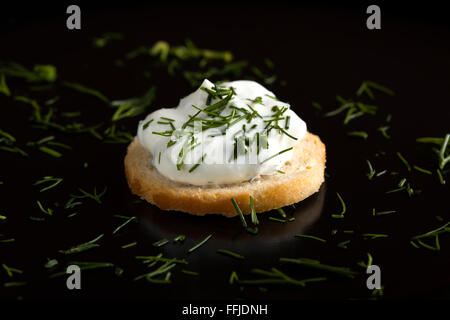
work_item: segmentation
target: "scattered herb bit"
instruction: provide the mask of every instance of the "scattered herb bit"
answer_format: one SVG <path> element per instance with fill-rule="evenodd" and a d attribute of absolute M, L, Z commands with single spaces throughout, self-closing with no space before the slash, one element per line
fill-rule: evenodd
<path fill-rule="evenodd" d="M 338 198 L 341 204 L 342 208 L 342 210 L 340 214 L 332 214 L 332 217 L 335 218 L 344 218 L 344 215 L 346 211 L 346 206 L 342 198 L 339 193 L 336 192 Z"/>
<path fill-rule="evenodd" d="M 270 156 L 261 162 L 260 164 L 262 164 L 270 160 L 275 157 L 293 149 L 293 147 L 291 147 L 286 149 L 285 149 L 271 156 Z"/>
<path fill-rule="evenodd" d="M 366 160 L 367 163 L 369 168 L 369 173 L 366 174 L 369 180 L 373 180 L 372 179 L 374 176 L 376 172 L 371 163 L 369 160 Z"/>
<path fill-rule="evenodd" d="M 230 256 L 231 257 L 238 259 L 244 259 L 244 256 L 241 255 L 237 253 L 233 252 L 229 250 L 222 249 L 218 249 L 217 252 L 218 253 L 219 253 Z"/>
<path fill-rule="evenodd" d="M 123 228 L 125 226 L 132 221 L 138 220 L 137 219 L 137 217 L 133 216 L 128 219 L 123 223 L 116 228 L 112 233 L 113 235 Z"/>
<path fill-rule="evenodd" d="M 347 246 L 350 242 L 350 240 L 347 240 L 343 241 L 337 244 L 338 247 L 345 249 L 346 249 L 349 247 Z"/>
<path fill-rule="evenodd" d="M 397 212 L 395 210 L 385 211 L 376 212 L 375 208 L 373 208 L 372 211 L 372 215 L 374 216 L 378 216 L 390 214 Z"/>
<path fill-rule="evenodd" d="M 169 243 L 169 240 L 167 239 L 161 239 L 161 240 L 154 242 L 152 245 L 156 247 L 160 247 L 165 245 Z"/>
<path fill-rule="evenodd" d="M 413 168 L 418 171 L 429 175 L 432 175 L 432 172 L 428 170 L 422 168 L 415 165 L 414 164 Z"/>
<path fill-rule="evenodd" d="M 408 162 L 403 156 L 400 152 L 398 152 L 396 153 L 398 157 L 403 163 L 406 167 L 408 171 L 411 171 L 411 167 Z"/>
<path fill-rule="evenodd" d="M 235 199 L 233 197 L 231 200 L 235 208 L 235 209 L 239 215 L 243 226 L 245 228 L 249 227 L 248 226 L 244 216 Z"/>
<path fill-rule="evenodd" d="M 93 46 L 96 48 L 102 48 L 104 47 L 112 41 L 115 40 L 122 40 L 123 38 L 123 34 L 116 32 L 106 32 L 100 36 L 93 39 Z"/>
<path fill-rule="evenodd" d="M 209 235 L 204 239 L 193 247 L 188 250 L 188 253 L 190 253 L 194 251 L 208 241 L 212 236 L 212 234 Z"/>
<path fill-rule="evenodd" d="M 320 263 L 320 261 L 302 258 L 295 259 L 293 258 L 280 258 L 280 262 L 283 262 L 297 264 L 308 267 L 316 269 L 330 272 L 342 275 L 350 278 L 354 278 L 357 273 L 357 272 L 354 271 L 346 267 L 339 267 L 328 265 L 327 265 Z"/>
<path fill-rule="evenodd" d="M 438 168 L 436 171 L 440 182 L 443 186 L 445 183 L 445 181 L 441 172 Z"/>
<path fill-rule="evenodd" d="M 179 235 L 173 239 L 173 242 L 184 242 L 186 238 L 186 236 L 184 235 Z"/>
<path fill-rule="evenodd" d="M 296 234 L 295 237 L 302 238 L 312 239 L 320 242 L 326 243 L 327 241 L 324 239 L 316 236 L 303 234 Z"/>
<path fill-rule="evenodd" d="M 51 269 L 55 267 L 55 266 L 59 264 L 58 260 L 54 259 L 50 259 L 52 260 L 48 260 L 46 264 L 43 266 L 47 269 Z"/>
<path fill-rule="evenodd" d="M 185 274 L 194 276 L 198 276 L 200 274 L 197 272 L 183 269 L 180 271 Z"/>
<path fill-rule="evenodd" d="M 20 78 L 24 79 L 29 82 L 54 82 L 57 78 L 57 70 L 55 66 L 49 65 L 34 65 L 32 71 L 17 63 L 11 62 L 6 64 L 0 64 L 0 73 L 1 73 L 7 76 Z"/>
<path fill-rule="evenodd" d="M 259 220 L 258 220 L 256 211 L 254 207 L 254 203 L 253 198 L 254 197 L 250 196 L 250 200 L 251 216 L 251 220 L 254 225 L 258 225 L 259 224 Z"/>
<path fill-rule="evenodd" d="M 286 219 L 282 219 L 274 217 L 270 216 L 272 217 L 267 218 L 271 221 L 279 222 L 281 223 L 285 223 L 286 221 Z"/>
<path fill-rule="evenodd" d="M 377 130 L 381 132 L 382 136 L 386 139 L 390 139 L 391 137 L 388 133 L 387 131 L 391 128 L 388 126 L 382 126 L 377 129 Z"/>
<path fill-rule="evenodd" d="M 4 74 L 1 74 L 0 81 L 0 93 L 2 93 L 6 95 L 6 96 L 10 96 L 11 94 L 9 87 L 7 85 L 6 80 Z"/>
<path fill-rule="evenodd" d="M 34 184 L 35 186 L 38 185 L 50 183 L 49 185 L 39 190 L 42 192 L 46 191 L 55 187 L 63 181 L 63 179 L 61 178 L 56 178 L 52 176 L 46 176 L 41 179 L 35 182 Z"/>
<path fill-rule="evenodd" d="M 122 249 L 124 249 L 132 247 L 137 245 L 137 242 L 132 242 L 121 246 Z"/>
<path fill-rule="evenodd" d="M 393 96 L 394 92 L 390 89 L 386 87 L 372 81 L 363 81 L 357 92 L 356 91 L 357 96 L 361 96 L 365 92 L 369 98 L 373 99 L 375 98 L 373 93 L 371 89 L 375 89 L 376 90 L 384 93 L 388 95 Z"/>
<path fill-rule="evenodd" d="M 71 197 L 79 199 L 85 198 L 89 198 L 95 201 L 99 204 L 101 204 L 101 197 L 106 193 L 107 189 L 107 187 L 104 188 L 102 192 L 98 194 L 96 188 L 97 187 L 94 187 L 94 191 L 92 194 L 80 188 L 78 190 L 83 194 L 79 195 L 71 195 Z"/>
<path fill-rule="evenodd" d="M 366 264 L 364 261 L 359 262 L 358 265 L 364 268 L 367 268 L 371 266 L 373 262 L 373 258 L 371 254 L 369 253 L 367 253 L 368 261 Z"/>
<path fill-rule="evenodd" d="M 0 243 L 10 243 L 15 242 L 15 238 L 8 238 L 10 239 L 6 239 L 0 240 Z"/>
<path fill-rule="evenodd" d="M 67 264 L 71 265 L 75 265 L 79 266 L 80 270 L 88 270 L 106 268 L 114 267 L 114 264 L 109 262 L 90 262 L 76 261 L 72 261 Z M 50 275 L 49 278 L 55 278 L 67 275 L 66 271 L 61 271 L 63 272 L 58 272 Z"/>
<path fill-rule="evenodd" d="M 23 273 L 23 271 L 19 269 L 7 266 L 6 264 L 2 264 L 2 266 L 5 270 L 9 277 L 13 277 L 14 275 L 14 273 L 21 274 Z"/>
<path fill-rule="evenodd" d="M 232 273 L 230 275 L 229 280 L 229 284 L 231 285 L 235 282 L 239 281 L 238 275 L 237 275 L 236 271 L 232 271 Z"/>
<path fill-rule="evenodd" d="M 66 250 L 59 250 L 60 253 L 68 255 L 68 254 L 72 254 L 81 252 L 94 248 L 101 246 L 100 245 L 96 243 L 105 235 L 103 234 L 102 234 L 90 241 L 81 244 Z"/>
<path fill-rule="evenodd" d="M 297 280 L 287 275 L 279 270 L 275 268 L 270 268 L 272 270 L 268 271 L 261 269 L 252 269 L 251 272 L 257 274 L 262 275 L 268 277 L 268 278 L 259 279 L 255 280 L 236 280 L 240 284 L 258 285 L 262 284 L 286 284 L 297 285 L 303 287 L 305 287 L 307 283 L 323 281 L 327 280 L 327 278 L 323 277 L 303 279 L 301 280 Z"/>
<path fill-rule="evenodd" d="M 368 133 L 364 131 L 350 131 L 352 132 L 347 132 L 347 135 L 352 136 L 358 137 L 362 138 L 366 140 L 368 137 Z"/>
<path fill-rule="evenodd" d="M 143 130 L 147 129 L 150 124 L 154 121 L 154 119 L 150 119 L 150 120 L 146 122 L 143 126 Z"/>
<path fill-rule="evenodd" d="M 42 212 L 46 214 L 51 216 L 53 214 L 53 210 L 51 208 L 45 209 L 41 203 L 40 201 L 36 201 L 36 202 L 38 206 L 41 211 Z"/>
<path fill-rule="evenodd" d="M 78 83 L 68 82 L 63 82 L 63 84 L 67 87 L 80 92 L 86 94 L 93 96 L 99 99 L 108 104 L 110 104 L 110 103 L 109 99 L 100 92 L 97 90 L 90 88 L 84 86 Z"/>
<path fill-rule="evenodd" d="M 315 109 L 320 110 L 322 110 L 322 107 L 318 102 L 312 101 L 312 105 Z"/>
<path fill-rule="evenodd" d="M 188 262 L 187 261 L 183 259 L 179 259 L 162 257 L 162 254 L 160 254 L 156 256 L 136 256 L 135 258 L 139 260 L 143 260 L 143 263 L 151 263 L 149 264 L 153 265 L 153 263 L 162 262 L 168 263 L 183 264 L 188 264 Z"/>
<path fill-rule="evenodd" d="M 369 233 L 365 233 L 361 235 L 364 236 L 362 237 L 369 239 L 386 238 L 389 236 L 386 234 L 377 234 Z"/>
<path fill-rule="evenodd" d="M 115 100 L 110 103 L 114 107 L 118 107 L 112 117 L 112 121 L 118 121 L 122 119 L 131 117 L 135 117 L 144 113 L 149 105 L 154 101 L 155 97 L 155 91 L 156 91 L 155 87 L 151 87 L 143 96 L 122 100 Z"/>
<path fill-rule="evenodd" d="M 62 154 L 59 152 L 53 149 L 49 148 L 45 146 L 41 146 L 40 145 L 39 150 L 53 157 L 58 158 L 62 157 Z"/>
<path fill-rule="evenodd" d="M 15 287 L 23 286 L 27 285 L 27 282 L 6 282 L 2 285 L 6 288 L 13 287 Z"/>

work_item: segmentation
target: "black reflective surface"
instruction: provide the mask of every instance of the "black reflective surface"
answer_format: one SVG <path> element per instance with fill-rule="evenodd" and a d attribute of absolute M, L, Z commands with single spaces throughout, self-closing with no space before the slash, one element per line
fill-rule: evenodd
<path fill-rule="evenodd" d="M 48 22 L 1 32 L 0 60 L 19 62 L 28 66 L 38 63 L 57 65 L 59 80 L 78 82 L 97 89 L 113 100 L 141 94 L 152 85 L 157 85 L 157 99 L 149 110 L 176 105 L 179 98 L 193 90 L 183 81 L 181 72 L 170 78 L 164 70 L 154 71 L 151 58 L 127 62 L 124 67 L 116 67 L 113 62 L 140 45 L 151 45 L 160 39 L 179 45 L 188 37 L 200 47 L 232 51 L 236 60 L 244 59 L 258 65 L 268 56 L 273 60 L 278 80 L 270 88 L 306 121 L 311 132 L 318 134 L 327 146 L 327 179 L 319 193 L 285 211 L 296 220 L 285 224 L 269 221 L 274 212 L 261 215 L 260 233 L 255 237 L 242 230 L 240 220 L 216 216 L 198 217 L 176 212 L 164 212 L 130 195 L 123 171 L 126 144 L 106 144 L 88 135 L 73 135 L 30 128 L 30 108 L 0 94 L 0 129 L 12 133 L 21 145 L 52 135 L 72 147 L 59 159 L 52 158 L 32 148 L 28 148 L 29 158 L 0 151 L 1 213 L 8 218 L 0 223 L 0 234 L 16 241 L 0 244 L 0 262 L 24 271 L 11 278 L 0 269 L 1 296 L 11 298 L 117 298 L 206 299 L 227 298 L 297 299 L 302 298 L 366 299 L 372 297 L 366 286 L 366 271 L 356 263 L 367 260 L 368 251 L 382 271 L 384 298 L 424 298 L 449 297 L 450 237 L 442 233 L 439 252 L 415 248 L 409 243 L 412 236 L 432 230 L 450 220 L 448 208 L 449 185 L 440 185 L 437 177 L 406 170 L 395 154 L 400 151 L 412 164 L 431 169 L 436 167 L 432 151 L 414 141 L 420 136 L 443 136 L 448 130 L 450 90 L 449 30 L 447 26 L 387 13 L 381 31 L 373 32 L 366 30 L 364 11 L 322 7 L 230 7 L 235 14 L 231 22 L 225 11 L 217 10 L 219 16 L 207 14 L 212 8 L 159 6 L 108 12 L 104 14 L 84 12 L 82 31 L 70 32 L 65 29 L 65 10 Z M 327 112 L 336 107 L 335 96 L 353 97 L 362 80 L 373 80 L 391 88 L 397 94 L 392 97 L 377 93 L 375 102 L 380 108 L 377 116 L 357 119 L 344 126 L 341 117 L 326 118 L 310 104 L 317 100 Z M 70 90 L 59 83 L 50 92 L 40 91 L 30 93 L 23 81 L 7 78 L 12 95 L 29 95 L 42 103 L 56 95 L 61 97 L 56 112 L 81 110 L 83 122 L 93 123 L 111 117 L 111 110 L 96 99 Z M 296 279 L 324 276 L 329 280 L 301 287 L 286 285 L 240 286 L 228 284 L 231 272 L 236 271 L 240 279 L 258 279 L 251 269 L 277 267 Z M 188 260 L 189 264 L 175 267 L 171 284 L 155 284 L 132 280 L 148 270 L 135 256 L 159 254 Z M 66 290 L 65 277 L 49 278 L 50 274 L 60 271 L 71 261 L 112 262 L 116 267 L 82 272 L 82 291 Z M 351 279 L 278 262 L 280 257 L 308 258 L 358 271 L 360 275 Z M 73 210 L 62 209 L 71 194 L 79 193 L 77 188 L 102 190 L 106 185 L 107 191 L 100 204 L 87 200 Z M 99 247 L 67 257 L 57 251 L 94 239 L 98 234 L 104 234 Z M 125 38 L 99 50 L 92 47 L 92 37 L 111 31 L 122 32 Z M 65 178 L 59 187 L 42 194 L 32 183 L 46 175 Z M 406 177 L 422 194 L 410 199 L 405 192 L 390 194 L 384 193 L 396 187 L 401 177 Z M 376 169 L 399 172 L 368 180 L 366 159 L 370 159 Z M 163 238 L 171 239 L 185 233 L 186 241 L 156 248 L 151 244 Z M 139 217 L 139 223 L 131 222 L 116 234 L 111 234 L 123 221 L 116 214 Z M 384 125 L 387 114 L 392 114 L 389 132 L 391 140 L 385 139 L 376 128 Z M 217 248 L 235 251 L 247 257 L 241 261 L 216 253 Z M 347 208 L 344 220 L 330 217 L 342 211 L 335 192 L 344 198 Z M 35 200 L 55 209 L 53 217 L 42 216 Z M 346 132 L 367 129 L 369 140 L 348 137 Z M 211 233 L 213 237 L 192 254 L 186 251 Z M 327 243 L 293 237 L 302 233 L 325 238 Z M 139 117 L 121 122 L 134 134 Z M 6 288 L 2 284 L 9 281 L 27 281 L 25 286 Z M 393 215 L 372 217 L 373 207 L 378 211 L 395 210 Z M 60 261 L 54 270 L 45 269 L 46 258 Z M 387 238 L 365 239 L 364 233 L 388 234 Z M 183 274 L 181 269 L 199 272 L 198 276 Z M 135 240 L 138 245 L 125 249 L 120 247 Z M 30 217 L 44 217 L 45 221 L 30 221 Z M 347 249 L 337 246 L 349 239 Z M 117 266 L 124 272 L 116 276 Z"/>

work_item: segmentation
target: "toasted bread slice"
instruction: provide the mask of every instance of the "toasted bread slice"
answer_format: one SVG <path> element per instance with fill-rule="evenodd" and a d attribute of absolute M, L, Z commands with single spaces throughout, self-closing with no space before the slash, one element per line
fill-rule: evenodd
<path fill-rule="evenodd" d="M 261 176 L 249 182 L 244 182 L 235 184 L 195 186 L 173 181 L 160 174 L 151 163 L 153 155 L 139 143 L 137 138 L 129 145 L 127 154 L 125 158 L 125 171 L 129 186 L 133 193 L 164 210 L 175 210 L 197 215 L 214 214 L 221 214 L 228 217 L 236 217 L 237 213 L 230 199 L 235 199 L 244 214 L 250 214 L 249 196 L 253 196 L 256 213 L 260 213 L 296 203 L 308 197 L 318 191 L 324 179 L 326 153 L 325 148 L 319 137 L 307 132 L 304 138 L 294 147 L 292 158 L 281 169 L 284 173 L 279 173 L 272 175 Z"/>

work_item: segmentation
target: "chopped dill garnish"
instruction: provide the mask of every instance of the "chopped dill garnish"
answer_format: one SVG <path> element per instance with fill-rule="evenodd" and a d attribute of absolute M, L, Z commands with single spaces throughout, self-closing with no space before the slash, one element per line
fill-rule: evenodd
<path fill-rule="evenodd" d="M 245 228 L 249 227 L 248 226 L 244 216 L 235 199 L 233 197 L 231 200 L 236 211 L 239 215 L 243 226 Z"/>
<path fill-rule="evenodd" d="M 284 153 L 293 149 L 293 147 L 292 147 L 285 149 L 271 156 L 270 156 L 261 162 L 260 164 L 262 164 L 270 160 L 275 157 Z"/>
<path fill-rule="evenodd" d="M 233 252 L 229 250 L 223 249 L 219 249 L 215 252 L 220 253 L 237 259 L 241 259 L 241 260 L 245 258 L 245 257 L 237 253 Z"/>
<path fill-rule="evenodd" d="M 68 82 L 63 82 L 63 85 L 74 90 L 93 96 L 99 99 L 108 104 L 110 104 L 110 103 L 109 99 L 100 92 L 97 90 L 90 88 L 84 86 L 78 83 Z"/>
<path fill-rule="evenodd" d="M 138 220 L 137 219 L 137 217 L 133 216 L 131 217 L 130 217 L 124 222 L 115 229 L 112 233 L 113 235 L 123 228 L 125 226 L 132 221 Z"/>
<path fill-rule="evenodd" d="M 195 164 L 189 169 L 189 173 L 193 172 L 203 161 L 207 154 L 205 154 L 207 153 L 203 154 L 201 158 L 199 163 Z"/>
<path fill-rule="evenodd" d="M 327 241 L 324 239 L 316 236 L 303 234 L 296 234 L 295 237 L 302 238 L 304 238 L 316 240 L 320 242 L 326 243 Z"/>
<path fill-rule="evenodd" d="M 173 242 L 184 242 L 184 241 L 186 238 L 186 236 L 184 235 L 180 235 L 176 236 L 173 240 Z"/>
<path fill-rule="evenodd" d="M 121 246 L 122 249 L 126 249 L 137 245 L 137 242 L 132 242 Z"/>
<path fill-rule="evenodd" d="M 101 246 L 100 245 L 96 243 L 105 235 L 103 234 L 100 235 L 94 239 L 85 243 L 78 245 L 66 250 L 59 250 L 60 253 L 68 255 L 68 254 L 72 254 L 81 252 L 94 248 Z"/>
<path fill-rule="evenodd" d="M 212 236 L 212 234 L 209 235 L 204 239 L 200 242 L 188 250 L 188 253 L 190 253 L 194 251 L 207 242 Z"/>
<path fill-rule="evenodd" d="M 363 236 L 363 237 L 367 239 L 373 239 L 382 238 L 386 238 L 389 236 L 386 234 L 377 234 L 369 233 L 365 233 L 361 235 Z"/>
<path fill-rule="evenodd" d="M 36 201 L 37 204 L 40 210 L 44 213 L 51 216 L 53 214 L 53 210 L 51 208 L 45 209 L 44 208 L 40 201 Z"/>
<path fill-rule="evenodd" d="M 42 192 L 46 191 L 55 187 L 63 181 L 63 179 L 61 178 L 56 178 L 52 176 L 46 176 L 41 179 L 35 182 L 34 185 L 40 185 L 45 183 L 49 183 L 50 184 L 40 190 L 40 192 Z"/>
<path fill-rule="evenodd" d="M 198 276 L 200 274 L 197 272 L 183 269 L 180 271 L 185 274 L 194 276 Z"/>
<path fill-rule="evenodd" d="M 155 120 L 153 119 L 150 120 L 143 125 L 143 130 L 147 129 L 150 124 Z"/>
<path fill-rule="evenodd" d="M 254 225 L 258 225 L 259 224 L 259 220 L 258 220 L 256 211 L 254 207 L 254 200 L 252 196 L 250 196 L 250 202 L 251 216 L 251 220 Z"/>
<path fill-rule="evenodd" d="M 391 128 L 388 126 L 382 126 L 377 129 L 379 131 L 380 131 L 384 138 L 389 139 L 392 137 L 386 132 Z"/>
<path fill-rule="evenodd" d="M 397 212 L 395 210 L 381 211 L 377 212 L 374 207 L 372 210 L 372 215 L 374 216 L 378 216 L 390 214 Z"/>
<path fill-rule="evenodd" d="M 169 240 L 167 239 L 161 239 L 161 240 L 154 242 L 152 245 L 156 247 L 160 247 L 165 245 L 169 243 Z"/>
<path fill-rule="evenodd" d="M 369 168 L 369 173 L 366 174 L 369 180 L 373 180 L 372 179 L 374 176 L 376 172 L 371 163 L 369 160 L 366 160 L 367 163 Z"/>
<path fill-rule="evenodd" d="M 235 280 L 240 284 L 256 285 L 267 284 L 288 284 L 300 286 L 305 287 L 307 283 L 314 282 L 318 282 L 327 280 L 327 277 L 310 278 L 299 280 L 293 278 L 289 276 L 277 269 L 272 267 L 270 271 L 256 268 L 251 270 L 251 272 L 260 275 L 266 276 L 266 278 L 253 280 Z"/>
<path fill-rule="evenodd" d="M 347 135 L 356 137 L 360 137 L 364 139 L 367 139 L 368 137 L 368 133 L 364 131 L 350 131 L 352 132 L 347 132 Z"/>
<path fill-rule="evenodd" d="M 274 217 L 270 216 L 272 217 L 267 218 L 271 221 L 283 223 L 287 222 L 286 221 L 286 219 L 282 219 Z"/>
<path fill-rule="evenodd" d="M 445 181 L 441 172 L 440 169 L 437 169 L 436 171 L 440 182 L 443 186 L 445 183 Z"/>
<path fill-rule="evenodd" d="M 398 157 L 406 167 L 408 171 L 411 171 L 411 167 L 408 162 L 403 156 L 400 152 L 396 152 L 396 153 Z"/>
<path fill-rule="evenodd" d="M 83 194 L 81 195 L 71 195 L 71 197 L 79 199 L 85 198 L 89 198 L 95 201 L 99 204 L 101 204 L 101 197 L 106 193 L 107 189 L 107 187 L 104 188 L 102 192 L 98 194 L 97 191 L 96 187 L 94 187 L 94 191 L 93 193 L 89 193 L 86 191 L 80 188 L 77 189 Z"/>
<path fill-rule="evenodd" d="M 339 193 L 336 192 L 336 194 L 341 204 L 342 208 L 342 210 L 340 214 L 332 214 L 332 217 L 335 218 L 344 218 L 344 215 L 346 211 L 346 207 L 345 203 Z"/>
<path fill-rule="evenodd" d="M 118 121 L 122 119 L 131 117 L 135 117 L 145 112 L 148 106 L 154 101 L 155 97 L 155 91 L 156 91 L 155 87 L 151 87 L 143 96 L 131 98 L 123 100 L 115 100 L 111 102 L 111 106 L 115 107 L 117 108 L 111 119 L 113 121 Z"/>
<path fill-rule="evenodd" d="M 353 278 L 357 275 L 357 272 L 350 269 L 346 267 L 339 267 L 323 264 L 316 260 L 301 258 L 293 259 L 295 258 L 279 258 L 280 262 L 297 264 L 299 265 L 333 273 L 339 274 L 346 277 Z"/>
<path fill-rule="evenodd" d="M 6 95 L 6 96 L 10 96 L 11 94 L 10 90 L 6 82 L 5 76 L 6 75 L 2 74 L 0 76 L 0 93 L 2 93 Z"/>
<path fill-rule="evenodd" d="M 49 155 L 53 157 L 58 158 L 62 157 L 62 154 L 59 152 L 53 149 L 49 148 L 45 146 L 40 146 L 39 149 L 40 151 Z"/>
<path fill-rule="evenodd" d="M 376 90 L 384 93 L 388 95 L 393 96 L 394 92 L 390 89 L 375 82 L 371 81 L 363 81 L 356 93 L 358 97 L 362 95 L 362 93 L 366 93 L 371 99 L 375 98 L 373 93 L 371 89 L 375 89 Z"/>
<path fill-rule="evenodd" d="M 415 165 L 412 167 L 417 171 L 430 175 L 432 175 L 432 172 L 428 170 L 422 168 Z"/>

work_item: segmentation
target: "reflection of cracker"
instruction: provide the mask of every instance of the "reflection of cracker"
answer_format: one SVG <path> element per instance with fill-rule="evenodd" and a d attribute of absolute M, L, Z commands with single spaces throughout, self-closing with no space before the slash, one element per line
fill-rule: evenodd
<path fill-rule="evenodd" d="M 244 213 L 250 214 L 249 196 L 253 196 L 255 208 L 258 213 L 278 208 L 298 202 L 308 197 L 318 191 L 324 179 L 325 159 L 326 155 L 325 148 L 319 137 L 308 132 L 305 136 L 294 148 L 292 158 L 280 169 L 286 173 L 267 176 L 262 176 L 252 181 L 235 184 L 204 186 L 195 186 L 173 181 L 161 175 L 151 163 L 152 154 L 139 143 L 137 138 L 129 145 L 127 154 L 125 158 L 125 172 L 131 191 L 164 210 L 176 210 L 198 215 L 203 215 L 211 213 L 217 213 L 230 217 L 238 215 L 231 201 L 234 197 Z"/>

